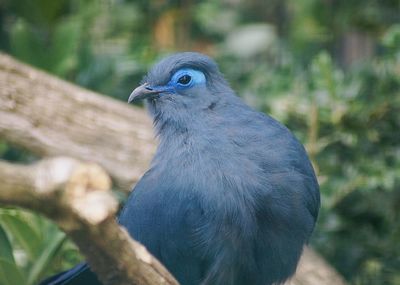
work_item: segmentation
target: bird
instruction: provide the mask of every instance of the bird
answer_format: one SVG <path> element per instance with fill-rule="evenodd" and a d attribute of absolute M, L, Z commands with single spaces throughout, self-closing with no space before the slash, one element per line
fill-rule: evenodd
<path fill-rule="evenodd" d="M 197 52 L 181 52 L 167 56 L 153 66 L 136 89 L 130 94 L 128 102 L 133 103 L 143 100 L 153 121 L 158 146 L 149 168 L 133 189 L 118 217 L 118 222 L 126 228 L 132 237 L 143 244 L 173 275 L 183 285 L 264 285 L 281 284 L 294 275 L 303 249 L 308 243 L 315 226 L 320 206 L 320 195 L 318 181 L 305 149 L 287 127 L 271 117 L 248 106 L 232 89 L 220 71 L 216 62 L 208 56 Z M 101 284 L 85 262 L 72 269 L 53 277 L 43 284 Z"/>

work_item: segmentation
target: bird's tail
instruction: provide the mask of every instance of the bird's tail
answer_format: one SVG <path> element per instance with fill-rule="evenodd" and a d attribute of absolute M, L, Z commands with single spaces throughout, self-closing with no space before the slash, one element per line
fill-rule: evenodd
<path fill-rule="evenodd" d="M 42 281 L 39 285 L 101 285 L 94 273 L 90 269 L 87 263 L 81 263 L 71 269 L 57 274 L 47 279 Z"/>

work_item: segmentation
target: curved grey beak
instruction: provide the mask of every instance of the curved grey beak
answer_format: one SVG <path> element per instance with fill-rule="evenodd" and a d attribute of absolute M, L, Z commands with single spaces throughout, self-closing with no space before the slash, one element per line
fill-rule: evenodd
<path fill-rule="evenodd" d="M 146 83 L 144 84 L 139 86 L 133 90 L 129 97 L 128 102 L 129 103 L 137 102 L 137 101 L 145 99 L 158 94 L 163 91 L 154 89 L 151 87 L 150 87 L 148 83 Z"/>

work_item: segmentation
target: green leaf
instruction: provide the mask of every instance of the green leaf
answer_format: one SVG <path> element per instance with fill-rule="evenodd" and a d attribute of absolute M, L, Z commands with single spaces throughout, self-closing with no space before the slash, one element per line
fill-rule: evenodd
<path fill-rule="evenodd" d="M 40 253 L 41 246 L 41 242 L 34 228 L 30 225 L 28 221 L 21 216 L 14 212 L 1 212 L 0 217 L 0 222 L 8 231 L 15 239 L 18 243 L 28 255 L 31 261 L 35 261 Z"/>
<path fill-rule="evenodd" d="M 11 27 L 10 36 L 10 43 L 11 53 L 16 57 L 26 62 L 36 66 L 42 68 L 46 69 L 46 65 L 47 63 L 43 55 L 44 51 L 44 47 L 38 38 L 34 36 L 32 29 L 26 21 L 22 19 L 18 19 Z"/>
<path fill-rule="evenodd" d="M 63 244 L 67 238 L 63 232 L 58 231 L 52 234 L 45 246 L 41 254 L 33 264 L 29 272 L 28 276 L 28 280 L 27 284 L 31 285 L 35 283 L 38 279 L 45 271 L 48 267 L 48 266 L 53 260 L 61 248 Z"/>
<path fill-rule="evenodd" d="M 77 61 L 77 55 L 76 57 L 80 35 L 80 26 L 74 18 L 71 18 L 60 22 L 55 26 L 53 40 L 53 45 L 48 58 L 52 62 L 51 71 L 54 73 L 61 76 L 66 76 L 67 73 L 77 66 Z"/>
<path fill-rule="evenodd" d="M 14 263 L 0 257 L 0 284 L 5 285 L 26 285 L 26 281 L 24 277 L 21 273 L 17 265 Z"/>
<path fill-rule="evenodd" d="M 1 248 L 0 254 L 0 258 L 10 262 L 11 263 L 15 263 L 11 244 L 2 226 L 0 224 L 0 250 Z"/>

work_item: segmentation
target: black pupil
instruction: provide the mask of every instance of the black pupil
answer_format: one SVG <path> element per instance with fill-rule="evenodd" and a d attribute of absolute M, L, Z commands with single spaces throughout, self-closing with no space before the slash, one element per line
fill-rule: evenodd
<path fill-rule="evenodd" d="M 185 85 L 189 83 L 191 80 L 191 76 L 189 75 L 184 75 L 180 77 L 178 81 L 178 83 Z"/>

